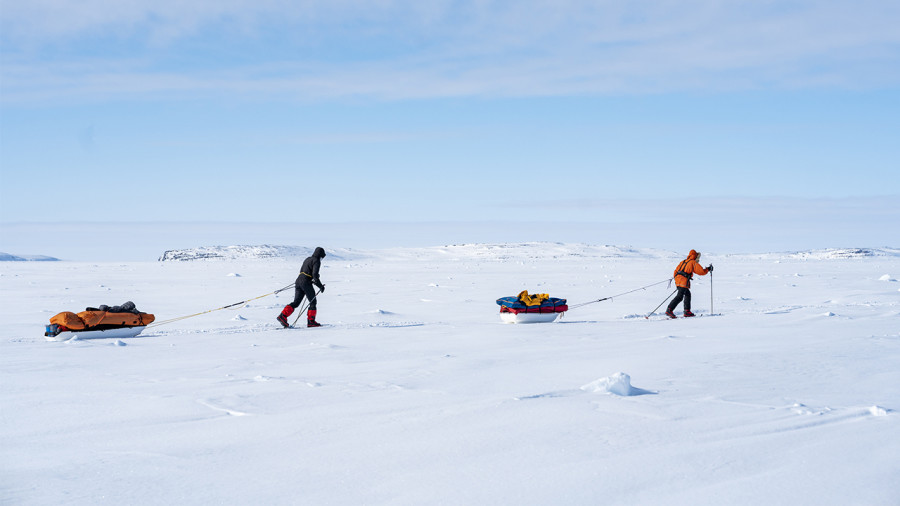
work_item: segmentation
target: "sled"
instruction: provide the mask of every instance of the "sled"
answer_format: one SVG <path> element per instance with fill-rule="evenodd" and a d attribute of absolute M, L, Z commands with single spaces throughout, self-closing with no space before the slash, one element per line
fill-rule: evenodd
<path fill-rule="evenodd" d="M 554 298 L 544 294 L 536 296 L 530 296 L 524 291 L 516 297 L 503 297 L 496 301 L 500 308 L 500 318 L 505 323 L 546 323 L 554 321 L 565 312 L 568 308 L 566 299 Z"/>
<path fill-rule="evenodd" d="M 77 314 L 68 311 L 57 314 L 50 319 L 50 324 L 45 327 L 45 337 L 54 340 L 66 340 L 76 337 L 80 339 L 136 337 L 148 325 L 155 320 L 154 314 L 139 312 L 131 301 L 119 306 L 111 306 L 102 305 L 98 308 L 89 308 Z"/>
<path fill-rule="evenodd" d="M 534 323 L 547 323 L 555 321 L 563 313 L 521 313 L 501 312 L 500 315 L 501 320 L 505 323 L 523 324 Z"/>
<path fill-rule="evenodd" d="M 86 330 L 78 331 L 51 329 L 51 327 L 56 327 L 55 323 L 47 326 L 47 330 L 44 335 L 48 340 L 59 341 L 64 341 L 75 338 L 80 340 L 85 339 L 120 338 L 128 338 L 135 337 L 141 333 L 147 326 L 135 326 L 105 329 L 106 330 Z"/>

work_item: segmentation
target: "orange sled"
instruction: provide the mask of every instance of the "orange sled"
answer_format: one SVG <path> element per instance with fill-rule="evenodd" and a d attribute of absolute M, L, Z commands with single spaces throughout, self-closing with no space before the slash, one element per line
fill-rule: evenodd
<path fill-rule="evenodd" d="M 62 312 L 50 318 L 50 325 L 46 326 L 45 336 L 56 340 L 72 338 L 76 336 L 80 338 L 113 337 L 132 337 L 137 335 L 149 324 L 155 320 L 155 315 L 137 311 L 133 303 L 129 301 L 120 306 L 101 306 L 97 308 L 88 308 L 80 313 Z M 72 334 L 62 334 L 68 332 Z"/>

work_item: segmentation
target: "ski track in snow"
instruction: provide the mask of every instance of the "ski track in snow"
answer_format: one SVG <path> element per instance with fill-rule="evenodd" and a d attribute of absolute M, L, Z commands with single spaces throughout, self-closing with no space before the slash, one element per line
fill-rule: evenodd
<path fill-rule="evenodd" d="M 256 324 L 237 327 L 224 327 L 205 329 L 186 329 L 160 330 L 153 328 L 142 333 L 139 337 L 154 337 L 174 335 L 209 334 L 223 335 L 244 334 L 249 334 L 272 331 L 282 331 L 287 332 L 291 331 L 322 332 L 330 330 L 349 329 L 394 328 L 417 327 L 428 325 L 434 325 L 423 322 L 385 322 L 363 323 L 329 323 L 317 328 L 306 328 L 301 318 L 296 327 L 286 329 L 278 324 Z"/>
<path fill-rule="evenodd" d="M 732 427 L 724 427 L 706 434 L 708 438 L 719 442 L 739 439 L 743 440 L 764 438 L 781 434 L 788 434 L 803 431 L 813 431 L 835 425 L 851 423 L 865 419 L 885 416 L 892 411 L 878 406 L 860 407 L 832 407 L 812 408 L 799 403 L 788 406 L 756 406 L 757 412 L 756 416 L 757 420 L 739 423 Z"/>

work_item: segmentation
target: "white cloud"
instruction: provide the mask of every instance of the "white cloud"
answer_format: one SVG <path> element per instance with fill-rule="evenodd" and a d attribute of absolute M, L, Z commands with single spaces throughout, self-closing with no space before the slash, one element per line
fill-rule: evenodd
<path fill-rule="evenodd" d="M 457 96 L 518 96 L 815 87 L 882 87 L 900 84 L 900 4 L 873 0 L 857 2 L 716 2 L 699 0 L 642 2 L 538 1 L 503 2 L 497 1 L 442 2 L 342 0 L 292 2 L 275 0 L 183 1 L 177 0 L 64 2 L 41 0 L 4 5 L 1 25 L 7 50 L 3 59 L 4 102 L 221 93 L 299 100 L 354 95 L 393 99 Z M 108 51 L 76 51 L 98 39 L 115 42 Z M 230 58 L 254 46 L 253 58 Z"/>

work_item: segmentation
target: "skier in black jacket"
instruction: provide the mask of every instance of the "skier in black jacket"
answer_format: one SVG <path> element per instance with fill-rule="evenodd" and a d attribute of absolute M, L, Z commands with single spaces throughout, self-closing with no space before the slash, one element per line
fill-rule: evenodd
<path fill-rule="evenodd" d="M 317 327 L 321 325 L 315 321 L 317 311 L 316 300 L 317 296 L 313 289 L 313 285 L 317 286 L 321 292 L 324 292 L 325 286 L 319 279 L 319 274 L 321 259 L 325 257 L 326 253 L 322 247 L 317 247 L 312 255 L 304 260 L 300 273 L 295 282 L 295 298 L 290 304 L 286 305 L 278 317 L 277 320 L 286 328 L 290 326 L 287 319 L 301 303 L 305 295 L 309 302 L 309 307 L 307 313 L 307 327 Z"/>

